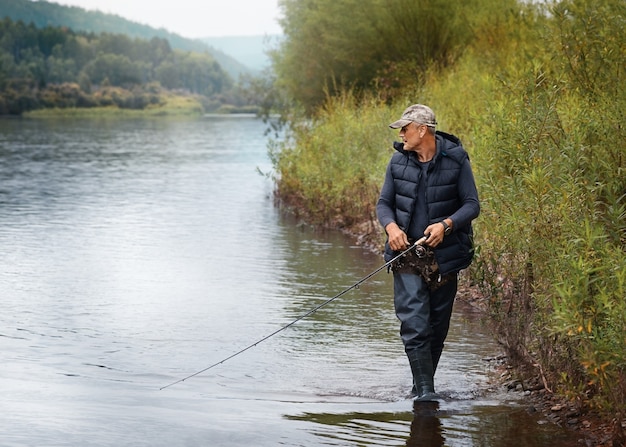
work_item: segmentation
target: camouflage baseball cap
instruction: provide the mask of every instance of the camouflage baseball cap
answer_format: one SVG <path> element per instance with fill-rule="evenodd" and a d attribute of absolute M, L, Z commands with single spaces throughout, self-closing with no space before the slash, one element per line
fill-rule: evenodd
<path fill-rule="evenodd" d="M 400 119 L 390 124 L 389 127 L 395 129 L 401 128 L 412 122 L 425 125 L 434 129 L 437 124 L 434 112 L 427 106 L 420 104 L 414 104 L 405 109 Z"/>

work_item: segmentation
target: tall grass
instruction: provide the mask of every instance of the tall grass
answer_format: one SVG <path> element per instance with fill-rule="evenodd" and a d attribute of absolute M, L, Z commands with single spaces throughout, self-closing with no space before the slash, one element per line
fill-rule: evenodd
<path fill-rule="evenodd" d="M 381 124 L 395 120 L 393 113 L 375 99 L 359 101 L 349 92 L 328 99 L 325 105 L 312 119 L 294 124 L 291 128 L 290 137 L 271 153 L 278 176 L 277 193 L 283 204 L 305 214 L 308 221 L 317 225 L 338 227 L 350 231 L 355 225 L 364 224 L 372 231 L 375 227 L 375 207 L 386 164 L 393 149 L 394 132 Z"/>
<path fill-rule="evenodd" d="M 461 136 L 469 145 L 484 210 L 476 224 L 478 255 L 471 272 L 489 298 L 489 313 L 498 338 L 512 358 L 537 368 L 548 387 L 609 415 L 623 418 L 626 398 L 626 144 L 623 122 L 626 91 L 619 87 L 625 80 L 626 35 L 622 25 L 626 19 L 626 5 L 622 2 L 577 2 L 560 3 L 551 10 L 554 20 L 527 12 L 512 29 L 515 36 L 501 40 L 498 54 L 478 47 L 445 75 L 431 76 L 424 90 L 434 108 L 460 125 Z M 501 52 L 509 55 L 502 65 Z"/>

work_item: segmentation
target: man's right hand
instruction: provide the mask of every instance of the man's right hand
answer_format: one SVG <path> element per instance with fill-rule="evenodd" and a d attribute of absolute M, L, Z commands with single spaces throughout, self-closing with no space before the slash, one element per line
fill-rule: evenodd
<path fill-rule="evenodd" d="M 391 249 L 395 251 L 405 250 L 409 245 L 408 237 L 405 232 L 400 229 L 398 225 L 394 221 L 385 227 L 386 232 L 388 236 L 388 242 Z"/>

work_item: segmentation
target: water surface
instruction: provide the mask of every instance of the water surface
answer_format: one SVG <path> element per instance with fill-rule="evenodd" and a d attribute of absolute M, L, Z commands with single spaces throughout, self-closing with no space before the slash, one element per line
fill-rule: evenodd
<path fill-rule="evenodd" d="M 544 446 L 572 445 L 568 434 L 527 414 L 518 396 L 488 392 L 485 358 L 500 352 L 478 320 L 460 303 L 456 307 L 451 333 L 435 381 L 446 400 L 437 407 L 420 407 L 415 413 L 408 395 L 411 378 L 399 337 L 391 299 L 391 277 L 383 272 L 296 324 L 210 370 L 165 389 L 161 388 L 222 360 L 287 325 L 375 270 L 383 260 L 335 232 L 317 232 L 281 214 L 272 203 L 272 181 L 261 173 L 270 171 L 264 124 L 252 117 L 227 117 L 173 120 L 56 120 L 0 119 L 0 297 L 0 339 L 1 445 L 6 446 L 344 446 L 355 445 Z"/>

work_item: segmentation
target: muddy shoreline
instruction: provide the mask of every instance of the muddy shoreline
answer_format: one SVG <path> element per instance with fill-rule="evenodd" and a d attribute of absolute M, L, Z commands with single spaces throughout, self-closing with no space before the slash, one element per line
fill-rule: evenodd
<path fill-rule="evenodd" d="M 526 367 L 512 365 L 506 355 L 493 359 L 485 359 L 493 363 L 493 378 L 494 386 L 502 387 L 505 391 L 519 394 L 527 404 L 527 412 L 532 413 L 541 413 L 548 422 L 570 430 L 579 436 L 578 443 L 583 446 L 606 447 L 616 447 L 626 445 L 621 435 L 626 427 L 626 421 L 619 421 L 615 419 L 608 421 L 595 412 L 549 390 L 544 385 L 541 374 Z"/>
<path fill-rule="evenodd" d="M 527 411 L 531 413 L 540 413 L 549 422 L 577 433 L 579 437 L 578 443 L 583 446 L 606 447 L 615 447 L 626 446 L 626 420 L 607 420 L 592 410 L 577 402 L 573 402 L 549 389 L 540 371 L 526 365 L 513 365 L 506 355 L 502 354 L 496 358 L 484 360 L 491 362 L 494 373 L 490 379 L 495 387 L 500 387 L 509 392 L 519 393 L 528 404 Z M 369 221 L 347 228 L 338 228 L 344 233 L 355 240 L 357 244 L 382 255 L 382 231 L 376 221 Z M 486 299 L 476 287 L 472 287 L 460 280 L 457 299 L 465 301 L 484 314 L 485 306 L 481 304 Z"/>

